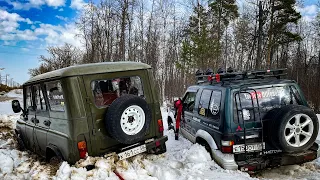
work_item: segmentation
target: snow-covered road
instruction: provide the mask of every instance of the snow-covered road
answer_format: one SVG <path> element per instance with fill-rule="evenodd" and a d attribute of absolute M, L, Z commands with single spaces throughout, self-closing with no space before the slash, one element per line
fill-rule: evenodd
<path fill-rule="evenodd" d="M 164 132 L 169 138 L 167 144 L 167 153 L 160 155 L 148 155 L 144 154 L 125 160 L 115 162 L 114 157 L 89 157 L 85 160 L 78 161 L 75 165 L 71 166 L 65 161 L 59 167 L 50 165 L 42 160 L 37 156 L 30 152 L 23 152 L 16 149 L 16 142 L 14 138 L 13 130 L 15 126 L 16 119 L 19 118 L 19 114 L 14 114 L 11 109 L 11 101 L 0 102 L 0 179 L 82 179 L 118 179 L 114 172 L 116 170 L 126 180 L 134 179 L 149 180 L 192 180 L 213 179 L 226 180 L 235 179 L 240 180 L 255 179 L 245 172 L 224 170 L 211 160 L 210 156 L 203 147 L 197 144 L 193 144 L 181 136 L 179 141 L 175 141 L 173 130 Z M 320 159 L 301 165 L 288 166 L 264 171 L 255 178 L 259 179 L 315 179 L 320 179 Z M 11 92 L 7 95 L 11 97 L 16 97 L 21 101 L 21 94 L 18 92 Z M 89 164 L 94 165 L 94 169 L 87 171 L 84 167 Z M 165 129 L 167 129 L 167 124 L 165 123 Z M 167 114 L 163 111 L 163 115 Z"/>

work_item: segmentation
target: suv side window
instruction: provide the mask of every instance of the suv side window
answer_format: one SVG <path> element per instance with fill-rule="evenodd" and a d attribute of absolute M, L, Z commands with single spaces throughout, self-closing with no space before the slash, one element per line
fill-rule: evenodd
<path fill-rule="evenodd" d="M 185 110 L 191 112 L 193 111 L 195 104 L 196 92 L 187 92 L 187 93 L 184 98 L 183 101 L 183 105 Z"/>
<path fill-rule="evenodd" d="M 210 90 L 204 89 L 202 92 L 200 99 L 200 100 L 198 108 L 198 114 L 204 116 L 208 116 L 209 111 L 210 97 L 211 99 L 212 90 Z"/>
<path fill-rule="evenodd" d="M 208 117 L 215 120 L 220 120 L 220 115 L 221 99 L 222 95 L 221 91 L 212 91 L 211 100 L 210 104 L 209 109 Z"/>
<path fill-rule="evenodd" d="M 295 86 L 290 86 L 291 95 L 292 97 L 291 96 L 292 102 L 292 104 L 297 104 L 301 105 L 303 104 L 299 93 Z"/>
<path fill-rule="evenodd" d="M 130 77 L 124 77 L 112 79 L 104 80 L 98 80 L 92 81 L 91 86 L 93 92 L 95 104 L 98 107 L 104 107 L 109 105 L 117 98 L 125 94 L 132 94 L 137 96 L 144 97 L 144 95 L 142 83 L 141 78 L 138 76 L 132 76 Z"/>
<path fill-rule="evenodd" d="M 62 86 L 60 81 L 55 81 L 53 82 L 49 82 L 45 84 L 46 86 L 46 88 L 48 99 L 49 104 L 50 108 L 51 111 L 55 111 L 64 112 L 65 110 L 65 103 Z"/>

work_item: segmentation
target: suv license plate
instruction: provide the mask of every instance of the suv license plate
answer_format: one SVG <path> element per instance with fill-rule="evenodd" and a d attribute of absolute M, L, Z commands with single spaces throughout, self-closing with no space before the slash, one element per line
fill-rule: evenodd
<path fill-rule="evenodd" d="M 119 158 L 119 160 L 122 160 L 136 155 L 141 153 L 146 152 L 146 146 L 145 144 L 140 146 L 139 146 L 128 150 L 120 153 L 118 154 Z"/>
<path fill-rule="evenodd" d="M 258 143 L 256 144 L 250 144 L 246 145 L 246 151 L 249 152 L 258 151 L 262 151 L 263 148 L 264 150 L 265 144 L 266 143 Z M 245 145 L 243 144 L 239 144 L 241 145 L 233 145 L 233 152 L 236 153 L 240 153 L 245 152 Z"/>

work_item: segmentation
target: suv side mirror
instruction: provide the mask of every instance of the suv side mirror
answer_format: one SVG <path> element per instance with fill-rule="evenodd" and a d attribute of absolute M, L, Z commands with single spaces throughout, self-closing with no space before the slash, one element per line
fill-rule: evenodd
<path fill-rule="evenodd" d="M 14 113 L 18 113 L 21 112 L 22 108 L 21 109 L 20 102 L 17 100 L 13 100 L 12 103 L 12 108 Z"/>

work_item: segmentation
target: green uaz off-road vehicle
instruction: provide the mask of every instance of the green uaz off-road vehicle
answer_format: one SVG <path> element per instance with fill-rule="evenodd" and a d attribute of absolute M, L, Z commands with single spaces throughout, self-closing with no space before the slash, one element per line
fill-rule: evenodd
<path fill-rule="evenodd" d="M 20 107 L 19 101 L 15 100 L 12 103 L 13 111 L 16 112 L 24 111 L 20 118 L 17 122 L 16 131 L 20 147 L 24 147 L 46 157 L 48 160 L 55 157 L 74 163 L 81 158 L 85 158 L 87 154 L 91 156 L 101 155 L 110 152 L 116 152 L 121 160 L 143 152 L 156 153 L 162 153 L 166 151 L 166 147 L 165 143 L 168 137 L 163 136 L 163 129 L 158 94 L 156 90 L 151 68 L 150 66 L 142 63 L 132 62 L 110 62 L 106 63 L 87 64 L 69 67 L 39 75 L 32 78 L 23 85 L 23 96 L 24 108 Z"/>

